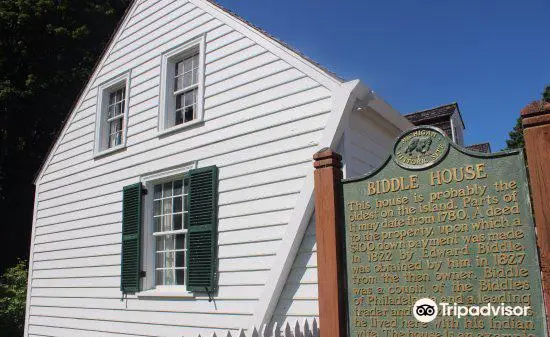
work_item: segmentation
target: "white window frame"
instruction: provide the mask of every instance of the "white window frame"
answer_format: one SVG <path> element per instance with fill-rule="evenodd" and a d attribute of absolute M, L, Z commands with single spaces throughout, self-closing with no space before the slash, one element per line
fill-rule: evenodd
<path fill-rule="evenodd" d="M 99 85 L 97 91 L 96 116 L 96 124 L 94 152 L 94 157 L 102 156 L 117 151 L 126 147 L 126 139 L 128 124 L 129 96 L 130 90 L 130 84 L 131 72 L 128 71 L 109 80 Z M 123 115 L 122 139 L 119 145 L 108 148 L 109 134 L 109 124 L 106 119 L 106 113 L 109 101 L 109 93 L 120 88 L 125 86 L 125 101 Z"/>
<path fill-rule="evenodd" d="M 167 170 L 152 173 L 142 176 L 140 180 L 147 190 L 147 194 L 144 198 L 143 211 L 142 246 L 142 266 L 141 270 L 145 270 L 145 277 L 141 278 L 141 292 L 137 293 L 137 297 L 194 297 L 193 293 L 187 291 L 186 285 L 178 285 L 170 286 L 162 285 L 156 286 L 155 281 L 155 253 L 153 211 L 154 185 L 181 177 L 190 170 L 196 168 L 196 162 L 192 162 L 181 166 Z"/>
<path fill-rule="evenodd" d="M 159 117 L 158 130 L 160 135 L 162 135 L 190 127 L 203 122 L 204 116 L 204 87 L 205 65 L 205 35 L 200 36 L 161 55 L 161 73 L 160 96 Z M 199 61 L 197 85 L 197 94 L 196 117 L 194 120 L 177 125 L 172 125 L 171 118 L 175 118 L 174 80 L 174 69 L 176 63 L 186 57 L 193 55 L 198 52 Z"/>

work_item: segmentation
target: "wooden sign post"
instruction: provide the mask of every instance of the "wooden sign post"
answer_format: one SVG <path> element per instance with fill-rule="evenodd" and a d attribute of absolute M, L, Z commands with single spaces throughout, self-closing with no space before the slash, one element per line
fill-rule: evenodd
<path fill-rule="evenodd" d="M 550 103 L 542 104 L 538 102 L 534 102 L 521 110 L 521 115 L 524 131 L 523 131 L 531 185 L 531 189 L 537 234 L 537 243 L 539 249 L 545 308 L 547 319 L 550 317 L 550 206 L 549 202 L 550 198 Z"/>
<path fill-rule="evenodd" d="M 342 237 L 342 229 L 339 224 L 341 217 L 341 185 L 342 175 L 340 155 L 327 148 L 320 151 L 314 155 L 314 161 L 315 211 L 318 269 L 319 312 L 320 328 L 324 337 L 346 337 L 345 310 L 343 283 L 342 251 L 341 247 Z"/>

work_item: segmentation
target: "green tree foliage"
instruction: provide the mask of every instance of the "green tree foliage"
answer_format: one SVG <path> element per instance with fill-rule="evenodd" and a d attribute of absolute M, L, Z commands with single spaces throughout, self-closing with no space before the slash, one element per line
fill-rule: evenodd
<path fill-rule="evenodd" d="M 9 337 L 22 336 L 24 327 L 27 280 L 27 263 L 23 261 L 19 261 L 16 265 L 6 270 L 0 281 L 0 337 Z"/>
<path fill-rule="evenodd" d="M 100 55 L 128 4 L 128 0 L 0 0 L 0 212 L 5 233 L 9 231 L 11 235 L 3 235 L 0 243 L 2 260 L 0 264 L 0 273 L 6 265 L 14 264 L 17 257 L 26 257 L 28 252 L 33 203 L 33 180 L 57 133 L 89 76 L 97 59 Z"/>
<path fill-rule="evenodd" d="M 511 149 L 523 148 L 524 146 L 523 129 L 522 125 L 521 118 L 516 119 L 516 124 L 511 132 L 509 132 L 509 139 L 505 141 L 507 146 L 506 149 L 510 150 Z"/>
<path fill-rule="evenodd" d="M 511 132 L 509 132 L 509 138 L 506 142 L 506 149 L 515 149 L 524 147 L 523 129 L 522 127 L 521 118 L 516 119 L 516 124 Z M 550 85 L 547 85 L 542 95 L 541 101 L 550 103 Z"/>

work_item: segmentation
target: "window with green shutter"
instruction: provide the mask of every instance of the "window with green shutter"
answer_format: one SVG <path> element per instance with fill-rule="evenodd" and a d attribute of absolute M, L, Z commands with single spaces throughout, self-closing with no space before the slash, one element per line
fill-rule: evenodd
<path fill-rule="evenodd" d="M 127 293 L 146 290 L 140 294 L 146 297 L 150 290 L 152 294 L 165 291 L 172 293 L 183 292 L 206 292 L 210 294 L 216 290 L 217 277 L 218 168 L 214 166 L 197 169 L 183 168 L 142 178 L 149 193 L 144 199 L 144 221 L 135 228 L 135 220 L 141 222 L 141 199 L 132 198 L 137 195 L 136 188 L 142 188 L 139 184 L 128 186 L 124 188 L 124 218 L 122 282 L 121 289 Z M 140 265 L 144 271 L 140 273 Z M 140 283 L 143 289 L 139 289 Z"/>

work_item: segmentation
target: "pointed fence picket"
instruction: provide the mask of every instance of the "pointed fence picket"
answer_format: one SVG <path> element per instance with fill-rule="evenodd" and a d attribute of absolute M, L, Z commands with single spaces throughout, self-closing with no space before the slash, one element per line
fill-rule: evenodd
<path fill-rule="evenodd" d="M 212 337 L 320 337 L 320 333 L 318 321 L 315 317 L 310 324 L 309 319 L 304 319 L 301 324 L 298 320 L 293 326 L 287 322 L 280 327 L 276 322 L 272 329 L 267 329 L 266 324 L 259 329 L 257 327 L 253 327 L 247 330 L 241 329 L 238 333 L 228 331 L 227 334 L 218 334 L 214 332 L 211 336 Z M 203 337 L 199 333 L 198 337 Z M 204 337 L 210 337 L 209 335 L 205 335 Z"/>

